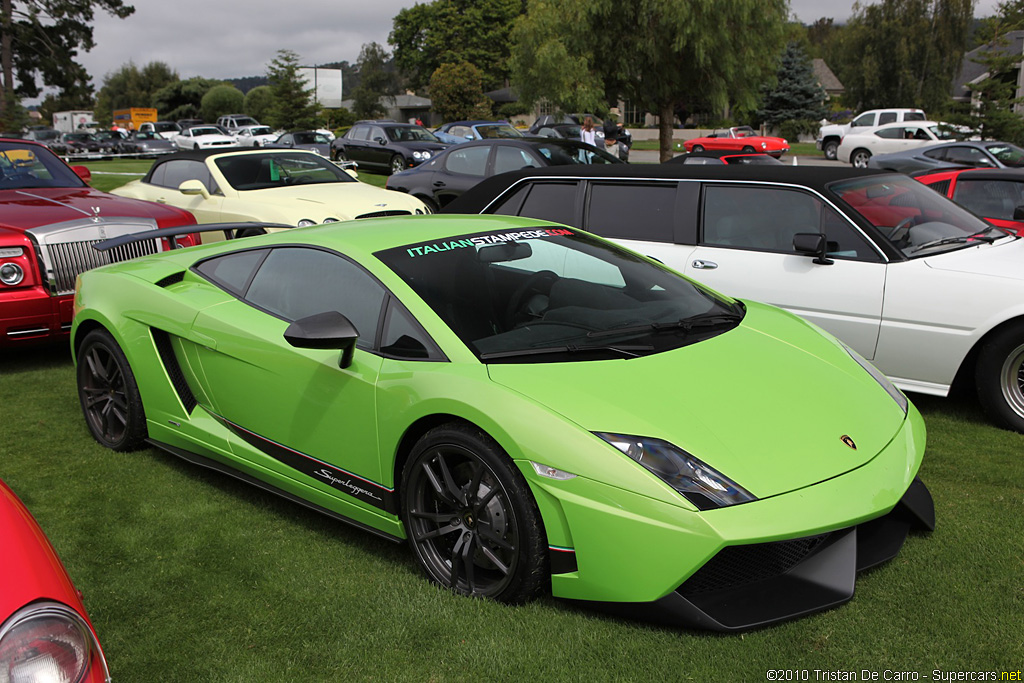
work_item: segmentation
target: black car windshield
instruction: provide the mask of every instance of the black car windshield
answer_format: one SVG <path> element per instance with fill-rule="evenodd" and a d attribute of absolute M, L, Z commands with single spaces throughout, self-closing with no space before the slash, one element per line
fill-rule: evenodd
<path fill-rule="evenodd" d="M 36 188 L 51 187 L 84 187 L 85 183 L 62 161 L 46 148 L 35 145 L 21 145 L 14 143 L 0 143 L 0 189 Z"/>
<path fill-rule="evenodd" d="M 597 164 L 622 163 L 619 159 L 604 151 L 582 143 L 575 143 L 575 141 L 569 141 L 563 145 L 544 143 L 534 144 L 534 149 L 552 165 Z"/>
<path fill-rule="evenodd" d="M 579 361 L 633 357 L 666 351 L 724 333 L 738 325 L 743 316 L 743 304 L 719 297 L 664 267 L 586 233 L 560 227 L 531 227 L 456 236 L 377 252 L 376 256 L 398 274 L 484 363 Z"/>
<path fill-rule="evenodd" d="M 1024 167 L 1024 150 L 1012 144 L 1005 143 L 988 144 L 985 149 L 991 154 L 1002 164 L 1007 167 L 1014 168 Z"/>
<path fill-rule="evenodd" d="M 441 142 L 433 133 L 423 128 L 416 126 L 406 126 L 396 127 L 385 127 L 386 133 L 391 141 L 398 142 Z"/>
<path fill-rule="evenodd" d="M 907 256 L 911 258 L 933 255 L 938 252 L 963 248 L 1007 236 L 1006 232 L 994 227 L 928 187 L 906 176 L 892 175 L 873 175 L 834 183 L 828 188 L 854 211 L 859 214 Z"/>
<path fill-rule="evenodd" d="M 357 182 L 353 177 L 329 161 L 312 152 L 281 151 L 255 154 L 239 154 L 216 157 L 215 163 L 231 187 L 238 191 L 259 190 L 305 184 L 316 184 L 346 182 Z"/>

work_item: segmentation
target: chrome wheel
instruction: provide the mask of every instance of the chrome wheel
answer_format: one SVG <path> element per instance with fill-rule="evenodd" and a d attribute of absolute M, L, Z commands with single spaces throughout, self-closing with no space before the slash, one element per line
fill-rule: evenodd
<path fill-rule="evenodd" d="M 856 150 L 851 156 L 851 164 L 856 168 L 867 168 L 871 153 L 865 150 Z"/>
<path fill-rule="evenodd" d="M 406 465 L 403 480 L 403 520 L 414 552 L 431 580 L 460 594 L 492 598 L 506 602 L 519 602 L 533 597 L 546 582 L 546 542 L 540 526 L 539 514 L 522 477 L 505 454 L 483 433 L 464 425 L 448 425 L 429 431 L 418 443 Z"/>
<path fill-rule="evenodd" d="M 979 400 L 988 413 L 1003 427 L 1024 433 L 1024 322 L 1016 322 L 1007 325 L 990 335 L 979 349 L 976 371 L 976 384 Z"/>
<path fill-rule="evenodd" d="M 823 150 L 825 158 L 829 160 L 836 160 L 837 158 L 838 143 L 834 141 L 829 141 L 823 144 Z"/>
<path fill-rule="evenodd" d="M 1013 412 L 1024 418 L 1024 343 L 1009 352 L 1004 362 L 1000 375 L 1000 385 L 1003 397 Z"/>
<path fill-rule="evenodd" d="M 403 171 L 406 167 L 405 159 L 400 155 L 394 155 L 391 160 L 390 165 L 390 172 L 393 174 Z"/>

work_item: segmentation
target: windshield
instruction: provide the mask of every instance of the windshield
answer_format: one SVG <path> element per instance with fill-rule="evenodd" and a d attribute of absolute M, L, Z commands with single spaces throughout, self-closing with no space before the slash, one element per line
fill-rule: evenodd
<path fill-rule="evenodd" d="M 595 164 L 620 163 L 619 159 L 604 151 L 582 143 L 572 143 L 561 145 L 539 143 L 533 148 L 552 165 Z"/>
<path fill-rule="evenodd" d="M 480 125 L 476 126 L 476 130 L 482 139 L 507 138 L 519 138 L 524 137 L 518 130 L 506 124 L 498 124 L 494 125 Z"/>
<path fill-rule="evenodd" d="M 905 255 L 913 258 L 991 241 L 1006 234 L 924 185 L 905 176 L 882 175 L 864 177 L 832 183 L 829 189 L 873 226 Z"/>
<path fill-rule="evenodd" d="M 409 142 L 413 141 L 422 142 L 436 142 L 440 143 L 440 140 L 429 131 L 423 128 L 416 126 L 404 126 L 400 127 L 388 127 L 384 129 L 390 141 L 403 142 Z"/>
<path fill-rule="evenodd" d="M 547 362 L 627 358 L 665 351 L 716 336 L 740 324 L 743 305 L 721 298 L 675 273 L 588 234 L 561 227 L 542 227 L 464 235 L 377 252 L 376 256 L 400 276 L 483 362 Z"/>
<path fill-rule="evenodd" d="M 47 149 L 34 145 L 20 145 L 12 143 L 0 143 L 0 189 L 38 188 L 47 187 L 84 187 L 85 183 L 62 161 Z"/>
<path fill-rule="evenodd" d="M 1024 167 L 1024 150 L 1014 145 L 1005 143 L 987 145 L 986 150 L 996 158 L 1004 166 L 1013 168 Z"/>
<path fill-rule="evenodd" d="M 232 188 L 239 191 L 258 190 L 304 184 L 319 184 L 345 182 L 358 182 L 336 165 L 312 152 L 283 151 L 254 154 L 238 154 L 215 158 L 216 165 Z"/>

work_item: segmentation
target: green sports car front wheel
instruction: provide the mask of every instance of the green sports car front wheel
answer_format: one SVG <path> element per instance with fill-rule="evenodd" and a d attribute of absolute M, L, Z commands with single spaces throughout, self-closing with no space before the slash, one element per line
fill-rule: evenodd
<path fill-rule="evenodd" d="M 95 329 L 86 336 L 78 352 L 77 380 L 79 397 L 85 419 L 90 432 L 99 443 L 115 451 L 128 451 L 135 450 L 142 446 L 147 433 L 144 407 L 134 375 L 124 353 L 113 337 L 104 329 Z"/>
<path fill-rule="evenodd" d="M 410 542 L 418 560 L 430 579 L 461 594 L 491 598 L 508 603 L 519 603 L 536 596 L 546 585 L 549 575 L 546 566 L 546 544 L 539 513 L 526 483 L 504 452 L 484 432 L 459 424 L 447 424 L 429 431 L 418 441 L 406 465 L 403 480 L 403 515 Z"/>

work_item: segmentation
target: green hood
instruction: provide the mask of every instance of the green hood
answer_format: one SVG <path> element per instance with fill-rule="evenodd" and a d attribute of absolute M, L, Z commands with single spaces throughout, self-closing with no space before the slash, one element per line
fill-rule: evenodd
<path fill-rule="evenodd" d="M 829 337 L 799 318 L 768 306 L 751 304 L 741 326 L 711 339 L 667 352 L 634 359 L 542 364 L 489 364 L 490 379 L 541 403 L 590 431 L 621 433 L 667 440 L 707 463 L 761 499 L 799 489 L 853 470 L 872 459 L 897 433 L 906 416 L 884 389 Z M 854 439 L 856 450 L 843 442 L 844 435 Z"/>

